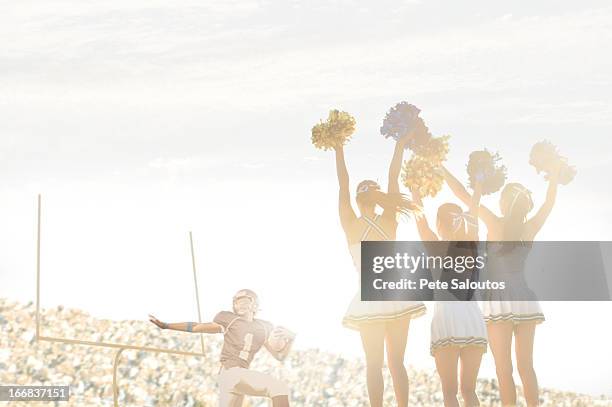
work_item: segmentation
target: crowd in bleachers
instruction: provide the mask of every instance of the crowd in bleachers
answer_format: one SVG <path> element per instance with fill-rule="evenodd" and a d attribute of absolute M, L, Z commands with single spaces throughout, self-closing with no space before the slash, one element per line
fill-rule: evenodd
<path fill-rule="evenodd" d="M 21 402 L 18 406 L 113 406 L 112 369 L 116 349 L 40 341 L 36 343 L 35 330 L 35 306 L 0 298 L 0 385 L 69 385 L 71 394 L 69 402 Z M 205 356 L 183 356 L 127 350 L 122 353 L 118 369 L 119 385 L 119 405 L 124 406 L 155 406 L 208 407 L 217 406 L 217 385 L 218 361 L 222 336 L 205 336 Z M 287 382 L 292 390 L 291 399 L 293 407 L 355 407 L 368 406 L 363 361 L 358 358 L 346 358 L 316 349 L 306 350 L 295 349 L 281 365 L 265 352 L 258 353 L 252 365 L 253 369 L 272 373 Z M 147 321 L 115 321 L 96 319 L 81 310 L 58 307 L 42 310 L 43 332 L 47 336 L 116 343 L 121 343 L 197 352 L 201 350 L 199 335 L 168 331 L 161 331 Z M 410 369 L 410 406 L 442 406 L 442 393 L 436 372 Z M 599 400 L 590 396 L 548 389 L 541 389 L 541 405 L 560 407 L 612 406 L 612 401 Z M 499 406 L 497 380 L 483 379 L 478 382 L 478 394 L 483 406 Z M 394 400 L 390 377 L 385 369 L 387 387 L 385 393 L 386 405 L 393 405 Z M 245 401 L 244 407 L 268 406 L 268 400 L 253 398 Z"/>

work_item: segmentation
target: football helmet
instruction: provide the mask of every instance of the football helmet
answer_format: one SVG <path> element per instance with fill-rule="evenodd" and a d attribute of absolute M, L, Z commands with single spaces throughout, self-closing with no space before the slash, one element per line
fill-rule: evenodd
<path fill-rule="evenodd" d="M 237 292 L 233 297 L 232 306 L 233 304 L 233 312 L 237 313 L 236 303 L 239 299 L 244 298 L 248 298 L 252 301 L 249 309 L 254 313 L 258 312 L 259 306 L 259 300 L 257 294 L 253 291 L 249 289 L 242 289 Z"/>

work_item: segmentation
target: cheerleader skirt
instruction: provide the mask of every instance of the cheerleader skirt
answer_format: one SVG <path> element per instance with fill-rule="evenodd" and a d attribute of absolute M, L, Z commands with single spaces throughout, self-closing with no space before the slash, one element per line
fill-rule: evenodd
<path fill-rule="evenodd" d="M 412 319 L 419 317 L 425 314 L 426 308 L 422 302 L 414 301 L 362 301 L 360 297 L 360 292 L 357 292 L 348 307 L 342 321 L 343 326 L 350 329 L 359 330 L 365 324 L 369 324 L 385 322 L 390 322 L 407 318 Z"/>
<path fill-rule="evenodd" d="M 529 301 L 488 300 L 482 302 L 483 316 L 486 323 L 507 322 L 512 322 L 513 324 L 528 323 L 534 323 L 538 324 L 544 322 L 545 318 L 539 303 L 537 300 Z"/>
<path fill-rule="evenodd" d="M 484 353 L 487 349 L 487 330 L 483 319 L 483 315 L 477 303 L 473 301 L 466 302 L 462 301 L 439 301 L 435 303 L 434 313 L 431 326 L 431 334 L 430 353 L 433 356 L 437 350 L 444 347 L 455 346 L 461 347 L 474 346 L 481 348 Z"/>

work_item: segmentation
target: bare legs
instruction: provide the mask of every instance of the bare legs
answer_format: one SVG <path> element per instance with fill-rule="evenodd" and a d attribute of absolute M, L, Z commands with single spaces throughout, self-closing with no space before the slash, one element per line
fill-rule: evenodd
<path fill-rule="evenodd" d="M 503 406 L 516 406 L 516 387 L 512 376 L 513 370 L 511 353 L 513 333 L 515 337 L 515 346 L 517 366 L 523 387 L 527 405 L 531 407 L 539 404 L 538 388 L 537 379 L 533 366 L 533 347 L 535 332 L 535 323 L 523 323 L 515 325 L 511 322 L 500 322 L 488 324 L 489 341 L 493 353 Z"/>
<path fill-rule="evenodd" d="M 535 323 L 523 323 L 515 326 L 514 330 L 515 338 L 515 348 L 517 364 L 517 369 L 522 383 L 527 406 L 532 407 L 539 405 L 539 394 L 537 378 L 533 365 L 533 348 L 535 333 Z"/>
<path fill-rule="evenodd" d="M 484 353 L 482 348 L 475 346 L 469 346 L 462 349 L 460 354 L 461 368 L 461 393 L 465 407 L 472 407 L 480 405 L 476 392 L 477 378 L 483 354 Z"/>
<path fill-rule="evenodd" d="M 483 351 L 480 347 L 469 346 L 462 348 L 455 346 L 439 348 L 435 353 L 435 357 L 436 367 L 441 380 L 445 407 L 460 407 L 457 397 L 458 389 L 457 368 L 459 359 L 461 362 L 461 371 L 460 376 L 461 392 L 465 407 L 480 406 L 476 391 L 476 383 L 482 357 Z"/>
<path fill-rule="evenodd" d="M 409 384 L 407 372 L 404 363 L 404 358 L 406 346 L 410 319 L 404 319 L 398 321 L 386 324 L 387 330 L 386 342 L 387 348 L 387 362 L 393 382 L 393 385 L 398 407 L 408 407 Z"/>
<path fill-rule="evenodd" d="M 367 384 L 368 393 L 371 407 L 383 407 L 384 382 L 382 371 L 383 366 L 385 342 L 387 346 L 387 361 L 391 374 L 398 407 L 407 407 L 409 389 L 407 373 L 404 364 L 404 355 L 407 339 L 409 324 L 408 318 L 388 323 L 375 323 L 364 325 L 360 330 L 363 348 L 366 356 Z"/>
<path fill-rule="evenodd" d="M 360 329 L 362 344 L 366 358 L 366 370 L 367 388 L 371 407 L 383 407 L 383 397 L 384 385 L 382 371 L 384 356 L 384 341 L 385 333 L 384 324 L 366 324 Z"/>
<path fill-rule="evenodd" d="M 436 367 L 441 381 L 445 407 L 460 407 L 459 403 L 457 399 L 458 386 L 457 379 L 457 367 L 459 355 L 459 348 L 454 346 L 437 349 L 434 356 L 435 356 Z"/>
<path fill-rule="evenodd" d="M 512 374 L 513 372 L 511 351 L 513 331 L 513 322 L 500 322 L 487 325 L 489 342 L 493 354 L 500 391 L 502 406 L 516 406 L 516 389 Z"/>

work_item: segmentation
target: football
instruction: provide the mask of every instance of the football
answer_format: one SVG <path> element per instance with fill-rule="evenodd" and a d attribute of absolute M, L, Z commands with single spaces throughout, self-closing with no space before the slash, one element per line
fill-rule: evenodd
<path fill-rule="evenodd" d="M 277 352 L 283 350 L 286 346 L 288 341 L 285 330 L 277 326 L 271 333 L 268 339 L 268 343 L 271 349 Z"/>

